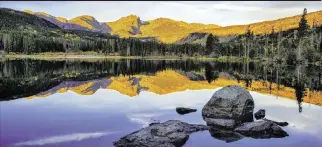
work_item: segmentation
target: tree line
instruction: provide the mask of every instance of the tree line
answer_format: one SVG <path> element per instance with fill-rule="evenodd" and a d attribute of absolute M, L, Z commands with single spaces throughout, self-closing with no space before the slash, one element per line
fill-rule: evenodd
<path fill-rule="evenodd" d="M 281 28 L 275 28 L 273 26 L 270 34 L 260 35 L 255 35 L 251 30 L 251 25 L 246 29 L 245 34 L 236 36 L 230 40 L 226 42 L 219 43 L 215 43 L 213 35 L 209 35 L 207 39 L 206 46 L 207 50 L 211 51 L 217 56 L 234 56 L 246 58 L 259 59 L 264 59 L 266 60 L 271 59 L 275 61 L 284 61 L 290 64 L 306 61 L 311 62 L 321 61 L 322 55 L 322 26 L 317 26 L 314 22 L 312 27 L 309 26 L 305 17 L 308 12 L 305 8 L 301 19 L 299 22 L 299 28 L 285 31 Z"/>

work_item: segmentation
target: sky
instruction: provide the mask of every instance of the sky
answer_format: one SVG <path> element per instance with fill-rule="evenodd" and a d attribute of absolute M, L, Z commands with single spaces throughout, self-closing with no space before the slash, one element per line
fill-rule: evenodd
<path fill-rule="evenodd" d="M 132 14 L 139 16 L 143 20 L 150 20 L 162 17 L 188 22 L 190 23 L 195 22 L 207 24 L 217 24 L 223 26 L 245 24 L 268 20 L 272 20 L 285 17 L 297 15 L 302 13 L 304 8 L 307 8 L 308 12 L 312 12 L 322 10 L 322 1 L 280 1 L 282 2 L 275 1 L 257 2 L 229 1 L 30 1 L 26 2 L 20 1 L 0 1 L 0 7 L 11 8 L 17 10 L 29 9 L 35 12 L 45 12 L 54 16 L 64 17 L 70 19 L 82 15 L 90 15 L 95 17 L 99 22 L 108 22 L 117 20 L 122 17 Z"/>

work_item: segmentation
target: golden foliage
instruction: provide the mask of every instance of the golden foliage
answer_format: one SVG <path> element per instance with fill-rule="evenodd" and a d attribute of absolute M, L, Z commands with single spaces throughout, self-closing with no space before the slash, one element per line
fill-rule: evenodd
<path fill-rule="evenodd" d="M 76 24 L 86 28 L 94 30 L 95 29 L 91 23 L 93 21 L 94 21 L 95 18 L 91 16 L 87 15 L 81 15 L 83 16 L 79 16 L 68 21 L 68 22 L 72 24 Z"/>
<path fill-rule="evenodd" d="M 56 17 L 56 21 L 57 20 L 61 22 L 66 23 L 69 21 L 65 18 L 61 17 Z"/>
<path fill-rule="evenodd" d="M 266 21 L 245 25 L 237 25 L 218 28 L 212 29 L 206 29 L 201 31 L 201 32 L 214 34 L 218 36 L 226 36 L 240 34 L 244 34 L 248 26 L 249 25 L 250 25 L 250 30 L 254 32 L 254 34 L 261 34 L 270 33 L 272 30 L 273 25 L 274 27 L 276 32 L 283 30 L 284 31 L 286 30 L 298 28 L 299 22 L 301 18 L 301 15 L 295 15 L 297 16 L 288 17 L 270 21 Z M 322 25 L 322 10 L 314 12 L 312 12 L 307 14 L 306 18 L 308 22 L 309 25 L 312 26 L 314 20 L 316 25 Z"/>
<path fill-rule="evenodd" d="M 128 15 L 130 16 L 123 17 L 116 21 L 112 22 L 106 22 L 106 24 L 110 26 L 112 29 L 112 34 L 117 34 L 121 36 L 122 37 L 129 37 L 130 35 L 130 33 L 128 31 L 132 30 L 132 26 L 138 27 L 137 24 L 138 24 L 137 20 L 138 16 L 134 15 Z"/>
<path fill-rule="evenodd" d="M 47 17 L 51 17 L 52 16 L 44 12 L 36 12 L 36 14 L 42 15 Z"/>
<path fill-rule="evenodd" d="M 33 11 L 25 9 L 25 10 L 22 11 L 33 15 L 35 14 Z"/>
<path fill-rule="evenodd" d="M 218 28 L 220 26 L 212 24 L 208 25 L 199 23 L 188 23 L 181 21 L 176 21 L 171 19 L 165 18 L 159 18 L 154 20 L 150 20 L 148 25 L 142 25 L 140 28 L 142 34 L 135 35 L 131 35 L 128 31 L 132 30 L 132 26 L 137 27 L 138 21 L 137 23 L 138 16 L 134 15 L 130 15 L 126 17 L 123 17 L 120 19 L 114 22 L 110 22 L 106 23 L 112 28 L 112 34 L 117 34 L 121 37 L 155 37 L 159 40 L 166 43 L 172 43 L 186 36 L 190 33 L 195 32 L 206 29 L 214 28 Z"/>

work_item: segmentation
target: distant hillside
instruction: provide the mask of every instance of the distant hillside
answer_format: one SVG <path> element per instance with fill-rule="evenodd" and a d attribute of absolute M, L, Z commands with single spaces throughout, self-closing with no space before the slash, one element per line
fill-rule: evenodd
<path fill-rule="evenodd" d="M 298 25 L 301 18 L 301 14 L 299 15 L 293 16 L 270 21 L 266 21 L 255 23 L 244 25 L 237 25 L 218 28 L 210 29 L 206 29 L 199 32 L 211 33 L 214 34 L 218 36 L 224 36 L 235 35 L 244 34 L 248 26 L 249 25 L 250 25 L 250 29 L 255 33 L 253 34 L 261 34 L 270 33 L 272 30 L 273 25 L 276 32 L 292 29 L 298 28 Z M 306 18 L 310 26 L 314 25 L 313 24 L 313 23 L 318 26 L 322 25 L 322 10 L 314 12 L 312 12 L 307 14 Z"/>
<path fill-rule="evenodd" d="M 0 28 L 6 28 L 20 30 L 42 30 L 55 29 L 59 29 L 59 27 L 55 25 L 44 19 L 23 12 L 5 8 L 0 8 L 0 18 L 1 16 L 0 22 L 1 26 Z"/>
<path fill-rule="evenodd" d="M 92 31 L 105 33 L 109 33 L 111 32 L 111 28 L 103 23 L 98 22 L 94 17 L 86 15 L 79 16 L 70 20 L 65 19 L 67 18 L 59 17 L 55 17 L 44 12 L 33 12 L 30 10 L 24 10 L 24 12 L 35 15 L 41 18 L 43 18 L 56 25 L 63 29 L 72 30 L 77 30 Z"/>
<path fill-rule="evenodd" d="M 256 34 L 261 34 L 270 33 L 274 25 L 274 27 L 276 32 L 283 30 L 287 30 L 297 28 L 301 15 L 293 16 L 270 21 L 261 22 L 244 25 L 238 25 L 222 27 L 214 24 L 187 23 L 182 21 L 178 21 L 167 18 L 159 18 L 152 20 L 145 21 L 141 20 L 139 16 L 131 15 L 123 17 L 118 20 L 111 22 L 98 22 L 94 17 L 86 15 L 79 16 L 70 20 L 60 17 L 55 17 L 50 15 L 43 12 L 39 12 L 35 13 L 29 10 L 25 10 L 25 12 L 44 18 L 49 21 L 55 24 L 64 29 L 84 30 L 95 31 L 114 34 L 123 37 L 153 37 L 165 43 L 170 43 L 181 42 L 186 39 L 189 38 L 191 33 L 199 32 L 200 33 L 211 33 L 220 37 L 234 36 L 240 34 L 244 34 L 248 25 L 250 25 L 250 29 Z M 322 25 L 322 10 L 320 11 L 312 12 L 307 14 L 308 23 L 312 26 L 313 24 L 318 25 Z"/>

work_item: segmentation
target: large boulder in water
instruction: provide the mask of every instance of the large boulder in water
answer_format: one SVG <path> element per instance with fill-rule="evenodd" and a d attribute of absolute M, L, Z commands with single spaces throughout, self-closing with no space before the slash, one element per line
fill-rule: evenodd
<path fill-rule="evenodd" d="M 218 119 L 225 119 L 234 120 L 236 125 L 246 122 L 252 122 L 253 120 L 253 116 L 254 102 L 252 97 L 249 92 L 245 89 L 239 86 L 227 86 L 215 92 L 211 98 L 202 109 L 202 115 L 205 121 L 207 121 L 206 117 L 207 118 Z"/>
<path fill-rule="evenodd" d="M 113 143 L 115 146 L 120 147 L 174 147 L 180 147 L 184 145 L 189 138 L 189 136 L 191 133 L 199 131 L 208 130 L 208 127 L 204 125 L 189 124 L 178 120 L 170 120 L 163 123 L 156 123 L 150 124 L 150 126 L 139 130 L 127 135 L 123 137 L 118 141 Z"/>

